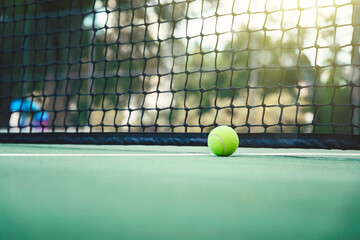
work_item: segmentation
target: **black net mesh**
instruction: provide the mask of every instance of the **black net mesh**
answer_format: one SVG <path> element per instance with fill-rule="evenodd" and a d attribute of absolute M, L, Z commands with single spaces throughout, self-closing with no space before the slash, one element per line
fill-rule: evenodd
<path fill-rule="evenodd" d="M 229 125 L 239 133 L 250 134 L 262 133 L 297 134 L 345 134 L 351 136 L 359 135 L 360 92 L 359 77 L 360 2 L 353 0 L 320 0 L 316 1 L 286 0 L 244 0 L 214 1 L 210 0 L 180 1 L 161 0 L 155 1 L 102 0 L 92 1 L 81 0 L 65 1 L 3 0 L 0 4 L 0 131 L 5 134 L 28 133 L 85 133 L 89 132 L 132 133 L 207 133 L 216 125 Z"/>

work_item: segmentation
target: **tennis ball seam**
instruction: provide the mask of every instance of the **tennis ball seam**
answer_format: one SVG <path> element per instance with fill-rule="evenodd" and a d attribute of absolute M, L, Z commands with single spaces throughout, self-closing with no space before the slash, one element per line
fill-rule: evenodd
<path fill-rule="evenodd" d="M 221 141 L 223 146 L 223 150 L 221 155 L 224 155 L 225 151 L 225 144 L 222 138 L 223 137 L 218 136 L 220 135 L 213 134 L 210 136 L 213 136 L 218 137 Z"/>

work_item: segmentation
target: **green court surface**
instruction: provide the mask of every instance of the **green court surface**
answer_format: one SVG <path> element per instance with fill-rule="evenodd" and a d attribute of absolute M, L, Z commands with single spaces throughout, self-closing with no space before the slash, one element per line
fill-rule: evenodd
<path fill-rule="evenodd" d="M 228 157 L 215 157 L 204 147 L 131 146 L 54 145 L 0 144 L 0 239 L 52 239 L 155 239 L 187 239 L 336 239 L 360 239 L 360 151 L 285 149 L 259 149 L 239 148 L 234 156 Z"/>

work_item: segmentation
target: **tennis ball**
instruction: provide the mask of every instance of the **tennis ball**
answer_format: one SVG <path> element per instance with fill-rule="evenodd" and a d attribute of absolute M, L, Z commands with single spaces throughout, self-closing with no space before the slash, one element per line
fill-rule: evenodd
<path fill-rule="evenodd" d="M 228 156 L 232 154 L 237 150 L 239 143 L 238 135 L 237 134 L 231 127 L 225 126 L 219 126 L 212 130 L 208 136 L 208 146 L 213 153 L 218 156 Z"/>

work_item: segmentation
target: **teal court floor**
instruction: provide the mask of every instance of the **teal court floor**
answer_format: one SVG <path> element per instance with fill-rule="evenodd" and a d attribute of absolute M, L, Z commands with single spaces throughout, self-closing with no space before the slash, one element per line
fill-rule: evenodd
<path fill-rule="evenodd" d="M 235 154 L 229 157 L 216 157 L 205 147 L 143 146 L 63 145 L 15 144 L 0 144 L 0 239 L 52 239 L 152 239 L 156 240 L 203 239 L 360 239 L 360 151 L 285 149 L 261 149 L 239 148 Z"/>

